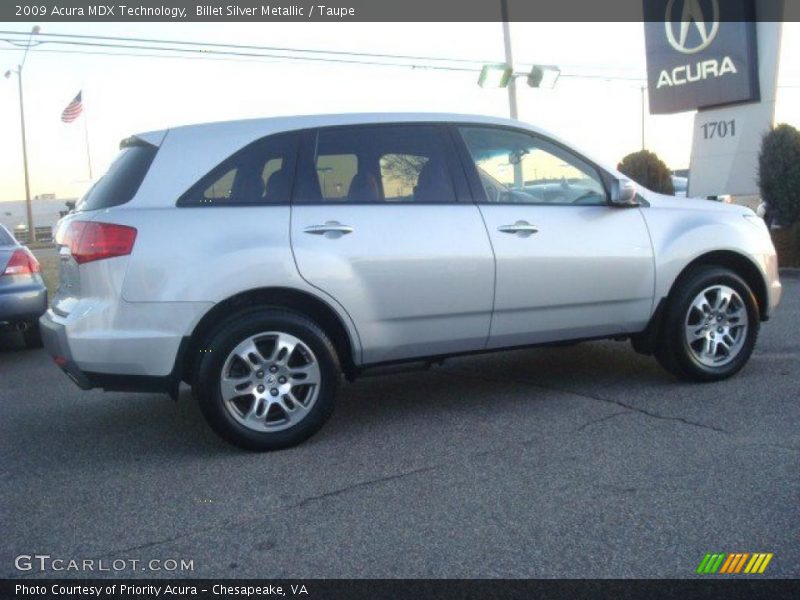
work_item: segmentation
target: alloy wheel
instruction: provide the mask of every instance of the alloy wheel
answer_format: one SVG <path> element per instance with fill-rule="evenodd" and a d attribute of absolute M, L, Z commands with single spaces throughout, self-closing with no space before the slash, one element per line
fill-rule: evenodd
<path fill-rule="evenodd" d="M 684 338 L 694 359 L 701 364 L 708 367 L 718 367 L 725 366 L 736 358 L 743 348 L 747 335 L 749 322 L 747 308 L 739 293 L 727 285 L 714 285 L 704 289 L 694 299 L 690 305 L 685 318 Z"/>
<path fill-rule="evenodd" d="M 284 332 L 264 332 L 249 337 L 236 346 L 229 354 L 223 366 L 220 379 L 220 392 L 226 409 L 235 420 L 247 428 L 261 432 L 281 431 L 297 424 L 308 415 L 320 392 L 321 376 L 319 363 L 312 350 L 298 338 Z"/>

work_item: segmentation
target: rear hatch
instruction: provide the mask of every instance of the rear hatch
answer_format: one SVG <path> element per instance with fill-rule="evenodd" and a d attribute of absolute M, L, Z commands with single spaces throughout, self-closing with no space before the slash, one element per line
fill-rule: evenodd
<path fill-rule="evenodd" d="M 75 210 L 59 221 L 56 232 L 56 242 L 60 259 L 59 274 L 59 284 L 52 302 L 53 311 L 62 316 L 70 314 L 80 299 L 107 289 L 110 281 L 92 281 L 91 278 L 108 279 L 110 274 L 107 269 L 96 268 L 97 261 L 129 254 L 135 239 L 135 230 L 131 233 L 129 228 L 104 223 L 102 216 L 110 208 L 126 204 L 135 196 L 158 150 L 157 146 L 136 137 L 122 141 L 120 153 L 103 176 L 97 180 L 77 204 Z M 124 243 L 130 243 L 126 253 Z"/>

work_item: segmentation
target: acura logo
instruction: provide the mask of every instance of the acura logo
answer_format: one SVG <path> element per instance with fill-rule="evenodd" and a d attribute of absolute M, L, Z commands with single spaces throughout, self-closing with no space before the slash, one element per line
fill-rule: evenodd
<path fill-rule="evenodd" d="M 682 3 L 682 8 L 679 20 L 675 20 L 674 16 L 676 0 L 668 0 L 665 13 L 665 26 L 667 39 L 672 47 L 680 52 L 687 54 L 692 54 L 702 51 L 712 43 L 718 32 L 719 26 L 719 7 L 718 0 L 710 0 L 711 15 L 704 15 L 701 5 L 701 0 L 678 0 L 678 4 Z M 688 39 L 691 27 L 695 29 L 698 35 L 699 43 L 688 44 Z"/>

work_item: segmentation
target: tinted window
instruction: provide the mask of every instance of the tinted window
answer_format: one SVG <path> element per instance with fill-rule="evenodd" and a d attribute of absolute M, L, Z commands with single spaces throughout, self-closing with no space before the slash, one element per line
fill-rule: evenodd
<path fill-rule="evenodd" d="M 453 185 L 447 163 L 447 149 L 441 131 L 436 127 L 424 125 L 384 126 L 322 129 L 316 134 L 301 167 L 295 201 L 300 202 L 350 202 L 355 203 L 400 202 L 439 203 L 456 201 Z"/>
<path fill-rule="evenodd" d="M 123 148 L 106 173 L 99 179 L 95 183 L 79 202 L 76 206 L 76 211 L 86 211 L 106 208 L 123 204 L 131 200 L 136 193 L 144 178 L 157 152 L 157 147 L 141 142 L 136 142 Z"/>
<path fill-rule="evenodd" d="M 280 134 L 265 138 L 247 146 L 224 161 L 201 179 L 177 201 L 179 206 L 202 206 L 219 205 L 224 206 L 262 204 L 288 204 L 296 144 L 296 134 Z"/>
<path fill-rule="evenodd" d="M 570 204 L 586 204 L 593 205 L 606 204 L 607 198 L 603 183 L 595 168 L 571 153 L 555 145 L 520 132 L 482 127 L 461 127 L 460 131 L 476 167 L 488 202 L 493 203 Z"/>
<path fill-rule="evenodd" d="M 0 246 L 7 245 L 15 245 L 16 243 L 15 239 L 11 235 L 1 224 L 0 226 Z"/>

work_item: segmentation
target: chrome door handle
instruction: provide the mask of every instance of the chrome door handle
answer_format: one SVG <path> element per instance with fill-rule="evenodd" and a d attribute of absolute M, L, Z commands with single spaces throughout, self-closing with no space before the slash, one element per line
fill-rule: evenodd
<path fill-rule="evenodd" d="M 329 221 L 322 225 L 314 225 L 303 228 L 305 233 L 316 235 L 334 234 L 328 237 L 339 237 L 353 232 L 354 228 L 350 226 L 342 224 L 336 221 Z"/>
<path fill-rule="evenodd" d="M 528 236 L 539 231 L 538 227 L 527 222 L 521 220 L 511 225 L 503 225 L 498 227 L 498 231 L 505 233 L 516 234 L 520 234 L 523 236 Z"/>

